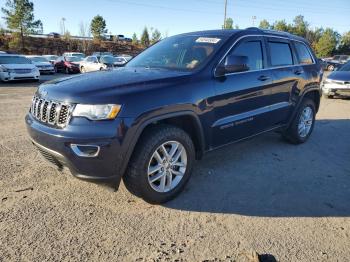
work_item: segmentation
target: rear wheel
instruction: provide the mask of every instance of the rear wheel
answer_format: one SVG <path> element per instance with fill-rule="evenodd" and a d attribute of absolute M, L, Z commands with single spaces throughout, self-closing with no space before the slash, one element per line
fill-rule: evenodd
<path fill-rule="evenodd" d="M 86 70 L 84 66 L 82 66 L 80 70 L 82 74 L 83 73 L 86 73 Z"/>
<path fill-rule="evenodd" d="M 130 192 L 150 203 L 164 203 L 176 197 L 183 189 L 190 177 L 195 156 L 195 151 L 193 143 L 189 135 L 181 129 L 171 126 L 163 125 L 147 130 L 140 140 L 130 161 L 130 164 L 126 174 L 123 178 L 125 185 Z"/>
<path fill-rule="evenodd" d="M 69 68 L 67 66 L 65 69 L 65 73 L 68 74 L 70 74 Z"/>
<path fill-rule="evenodd" d="M 314 127 L 316 110 L 315 109 L 315 104 L 313 100 L 306 98 L 304 98 L 301 104 L 295 117 L 290 126 L 282 135 L 290 142 L 294 144 L 298 144 L 306 142 L 312 132 Z"/>

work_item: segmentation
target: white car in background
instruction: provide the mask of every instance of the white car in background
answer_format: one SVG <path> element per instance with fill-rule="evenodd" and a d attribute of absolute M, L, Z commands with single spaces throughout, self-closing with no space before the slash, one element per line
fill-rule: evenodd
<path fill-rule="evenodd" d="M 71 56 L 76 57 L 78 57 L 82 59 L 84 59 L 86 57 L 84 53 L 76 52 L 66 52 L 61 56 L 66 57 L 73 57 Z"/>
<path fill-rule="evenodd" d="M 43 55 L 44 58 L 48 60 L 46 61 L 48 61 L 53 65 L 56 60 L 57 60 L 58 56 L 56 55 Z"/>
<path fill-rule="evenodd" d="M 102 57 L 94 56 L 90 56 L 86 57 L 83 61 L 80 62 L 80 69 L 81 73 L 83 73 L 95 71 L 100 71 L 104 70 L 111 69 L 115 66 L 114 65 L 115 60 L 113 56 L 107 55 L 105 56 L 100 56 Z"/>
<path fill-rule="evenodd" d="M 26 58 L 30 59 L 34 65 L 38 68 L 41 74 L 45 74 L 43 73 L 50 74 L 54 74 L 55 72 L 53 65 L 45 58 L 41 56 L 26 56 Z"/>
<path fill-rule="evenodd" d="M 30 60 L 23 56 L 18 55 L 6 54 L 0 54 L 0 79 L 5 82 L 9 81 L 20 80 L 30 80 L 39 81 L 40 77 L 40 73 L 39 70 Z"/>
<path fill-rule="evenodd" d="M 132 59 L 132 56 L 124 55 L 120 56 L 116 56 L 114 57 L 115 59 L 114 65 L 118 67 L 122 67 L 123 66 Z"/>

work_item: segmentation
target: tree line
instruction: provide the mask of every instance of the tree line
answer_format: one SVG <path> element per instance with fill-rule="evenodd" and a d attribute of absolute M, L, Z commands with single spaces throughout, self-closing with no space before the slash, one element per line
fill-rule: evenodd
<path fill-rule="evenodd" d="M 263 29 L 269 29 L 288 32 L 302 37 L 308 40 L 318 57 L 325 57 L 337 54 L 350 54 L 350 30 L 342 35 L 331 28 L 311 28 L 310 23 L 305 20 L 304 16 L 299 15 L 294 18 L 293 23 L 288 23 L 284 20 L 280 20 L 270 23 L 265 19 L 260 21 L 259 27 Z M 24 36 L 33 33 L 43 33 L 43 24 L 40 20 L 36 20 L 34 16 L 34 5 L 32 1 L 28 0 L 7 0 L 4 7 L 1 8 L 8 28 L 11 30 L 12 38 L 10 46 L 19 47 L 23 50 L 25 46 L 25 40 Z M 95 41 L 99 41 L 104 39 L 104 35 L 108 32 L 107 28 L 107 24 L 104 18 L 100 15 L 96 15 L 91 21 L 89 25 L 82 23 L 80 24 L 79 35 L 84 36 L 92 34 Z M 139 38 L 135 32 L 132 37 L 132 43 L 143 47 L 147 47 L 161 40 L 162 36 L 159 30 L 151 27 L 150 30 L 145 27 Z M 227 29 L 239 28 L 236 24 L 235 27 L 232 18 L 227 18 L 222 28 Z M 65 38 L 71 37 L 69 31 L 64 29 L 63 33 Z"/>
<path fill-rule="evenodd" d="M 25 48 L 25 36 L 29 34 L 38 33 L 43 33 L 43 24 L 41 20 L 36 20 L 34 16 L 34 5 L 32 1 L 28 0 L 7 0 L 4 7 L 1 8 L 6 24 L 12 35 L 11 41 L 9 45 L 13 48 L 17 48 L 20 47 L 23 51 Z M 100 15 L 96 15 L 91 21 L 89 25 L 81 22 L 79 26 L 79 35 L 84 37 L 92 35 L 96 42 L 103 40 L 106 33 L 108 32 L 106 20 Z M 133 44 L 142 46 L 143 47 L 147 47 L 161 40 L 162 36 L 158 29 L 151 27 L 150 31 L 146 26 L 141 34 L 140 40 L 134 32 L 132 39 Z M 70 39 L 70 34 L 69 30 L 66 30 L 64 24 L 65 19 L 62 19 L 61 24 L 61 29 L 64 39 Z"/>
<path fill-rule="evenodd" d="M 270 24 L 266 19 L 260 20 L 259 28 L 264 29 L 275 30 L 287 32 L 300 36 L 308 40 L 311 46 L 315 52 L 318 57 L 327 57 L 336 54 L 350 54 L 350 31 L 346 32 L 342 35 L 333 29 L 328 27 L 326 28 L 318 27 L 320 28 L 311 28 L 310 23 L 305 20 L 304 16 L 299 15 L 294 18 L 293 23 L 288 23 L 284 20 L 278 20 Z M 234 29 L 232 18 L 228 18 L 223 26 L 224 29 Z M 237 24 L 234 28 L 238 28 Z"/>

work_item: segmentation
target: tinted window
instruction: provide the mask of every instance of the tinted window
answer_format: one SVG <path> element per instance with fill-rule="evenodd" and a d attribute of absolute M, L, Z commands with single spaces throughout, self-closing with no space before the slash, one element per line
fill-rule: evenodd
<path fill-rule="evenodd" d="M 274 66 L 280 66 L 293 65 L 292 53 L 290 47 L 288 43 L 276 42 L 270 42 L 268 43 L 269 47 L 271 60 L 271 65 Z"/>
<path fill-rule="evenodd" d="M 300 42 L 295 42 L 295 46 L 297 54 L 299 59 L 299 63 L 302 64 L 312 64 L 313 62 L 313 60 L 308 49 L 305 45 L 306 44 L 298 43 Z"/>
<path fill-rule="evenodd" d="M 233 50 L 232 55 L 243 56 L 249 57 L 248 58 L 248 64 L 249 70 L 259 70 L 263 68 L 263 63 L 262 46 L 260 41 L 248 41 L 250 42 L 245 42 L 241 44 L 236 48 Z"/>

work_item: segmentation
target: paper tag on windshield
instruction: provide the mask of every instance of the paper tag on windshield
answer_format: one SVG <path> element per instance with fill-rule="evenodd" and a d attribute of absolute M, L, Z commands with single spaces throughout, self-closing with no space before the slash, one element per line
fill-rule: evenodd
<path fill-rule="evenodd" d="M 200 37 L 195 41 L 198 43 L 207 43 L 216 44 L 222 39 L 218 38 L 204 37 Z"/>

